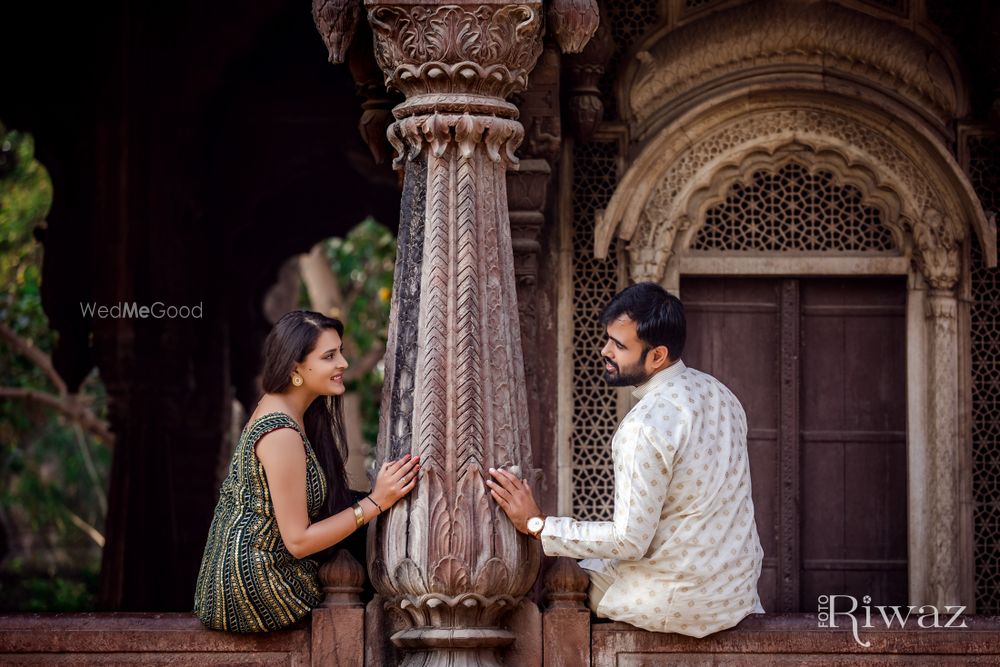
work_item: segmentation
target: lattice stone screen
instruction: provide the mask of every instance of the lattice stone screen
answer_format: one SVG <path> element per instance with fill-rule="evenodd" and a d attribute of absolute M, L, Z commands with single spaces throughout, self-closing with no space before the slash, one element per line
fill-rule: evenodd
<path fill-rule="evenodd" d="M 617 246 L 613 243 L 606 262 L 593 258 L 594 211 L 606 207 L 617 184 L 618 142 L 594 140 L 574 147 L 572 195 L 573 201 L 573 307 L 574 314 L 572 399 L 573 403 L 572 429 L 569 443 L 572 459 L 572 512 L 575 517 L 586 520 L 609 520 L 613 515 L 613 476 L 610 463 L 610 445 L 618 420 L 616 392 L 603 381 L 599 352 L 603 345 L 604 331 L 598 320 L 600 309 L 618 290 Z M 659 19 L 659 0 L 639 0 L 635 2 L 612 2 L 603 4 L 615 47 L 600 83 L 605 122 L 619 119 L 613 84 L 621 58 Z"/>
<path fill-rule="evenodd" d="M 610 443 L 617 425 L 616 392 L 604 382 L 599 353 L 604 341 L 604 331 L 599 322 L 599 312 L 618 289 L 616 253 L 613 247 L 607 260 L 596 260 L 593 255 L 595 210 L 606 206 L 617 184 L 617 142 L 592 142 L 574 147 L 572 200 L 573 204 L 573 418 L 570 440 L 572 459 L 573 515 L 581 520 L 608 520 L 612 517 L 613 480 Z"/>
<path fill-rule="evenodd" d="M 795 163 L 789 163 L 776 171 L 760 170 L 754 173 L 749 184 L 737 182 L 732 185 L 725 201 L 710 208 L 706 214 L 706 221 L 690 249 L 697 251 L 792 251 L 863 252 L 894 251 L 894 244 L 891 233 L 882 223 L 879 210 L 863 204 L 861 192 L 855 186 L 838 184 L 831 173 L 819 170 L 814 173 Z"/>
<path fill-rule="evenodd" d="M 1000 614 L 1000 270 L 985 268 L 978 245 L 974 241 L 972 251 L 972 296 L 971 319 L 973 393 L 972 398 L 973 436 L 973 482 L 977 612 L 983 614 Z M 969 172 L 972 183 L 986 211 L 1000 212 L 1000 137 L 974 136 L 968 139 Z"/>

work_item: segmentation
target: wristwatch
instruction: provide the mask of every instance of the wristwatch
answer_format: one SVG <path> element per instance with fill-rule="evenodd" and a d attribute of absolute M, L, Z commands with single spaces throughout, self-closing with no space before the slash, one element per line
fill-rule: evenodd
<path fill-rule="evenodd" d="M 530 535 L 536 539 L 540 539 L 540 534 L 544 526 L 545 517 L 541 516 L 528 518 L 527 525 L 527 529 Z"/>

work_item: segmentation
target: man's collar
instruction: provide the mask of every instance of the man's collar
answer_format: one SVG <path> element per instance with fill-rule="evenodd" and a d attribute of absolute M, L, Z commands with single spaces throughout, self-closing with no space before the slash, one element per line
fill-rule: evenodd
<path fill-rule="evenodd" d="M 643 384 L 638 386 L 632 391 L 632 395 L 638 400 L 641 399 L 654 388 L 680 375 L 686 368 L 682 360 L 678 359 L 676 362 L 656 373 Z"/>

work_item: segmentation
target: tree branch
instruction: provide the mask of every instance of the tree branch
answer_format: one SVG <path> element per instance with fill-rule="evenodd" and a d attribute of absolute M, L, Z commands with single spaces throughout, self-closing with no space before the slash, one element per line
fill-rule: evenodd
<path fill-rule="evenodd" d="M 88 523 L 78 515 L 68 508 L 66 510 L 72 523 L 94 541 L 98 546 L 103 548 L 105 544 L 105 538 L 98 530 Z"/>
<path fill-rule="evenodd" d="M 9 343 L 12 348 L 27 357 L 41 369 L 55 386 L 60 396 L 67 395 L 67 388 L 65 382 L 53 367 L 49 356 L 31 342 L 24 339 L 17 334 L 4 323 L 0 321 L 0 336 Z"/>
<path fill-rule="evenodd" d="M 351 365 L 345 373 L 344 381 L 356 380 L 373 369 L 384 356 L 385 352 L 385 345 L 382 341 L 377 340 L 369 351 L 360 359 Z"/>
<path fill-rule="evenodd" d="M 55 409 L 68 419 L 78 424 L 92 434 L 100 438 L 110 446 L 114 444 L 114 436 L 108 429 L 107 424 L 79 401 L 77 395 L 67 394 L 63 396 L 57 396 L 43 391 L 26 388 L 0 387 L 0 398 L 18 398 L 30 401 L 34 401 Z"/>

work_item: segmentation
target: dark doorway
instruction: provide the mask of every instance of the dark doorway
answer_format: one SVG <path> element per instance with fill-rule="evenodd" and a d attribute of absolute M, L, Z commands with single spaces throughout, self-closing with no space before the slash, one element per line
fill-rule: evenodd
<path fill-rule="evenodd" d="M 803 279 L 688 278 L 681 281 L 681 295 L 689 319 L 685 363 L 713 375 L 732 388 L 746 408 L 749 428 L 748 442 L 757 525 L 765 555 L 759 590 L 764 608 L 770 612 L 815 612 L 820 594 L 870 595 L 872 604 L 907 604 L 906 404 L 905 363 L 905 280 L 899 277 Z"/>

